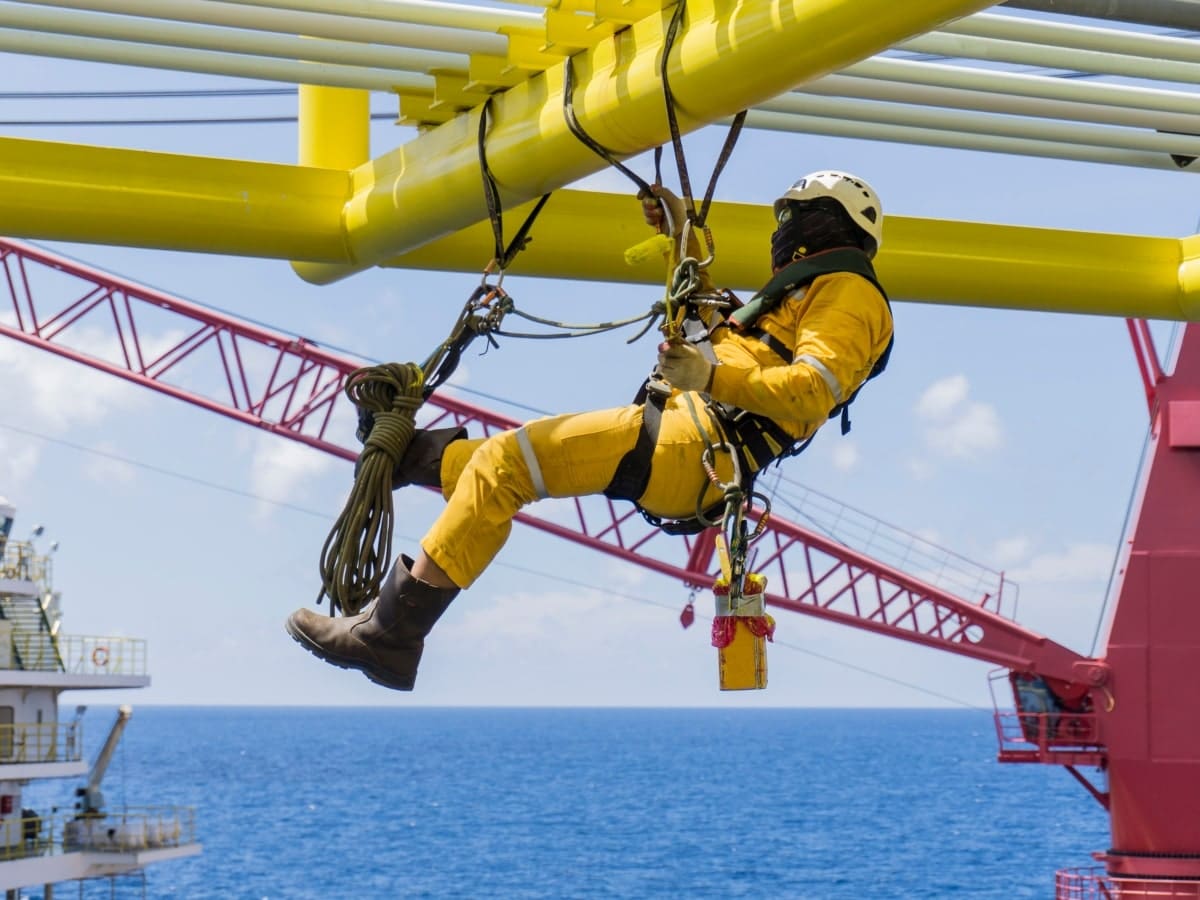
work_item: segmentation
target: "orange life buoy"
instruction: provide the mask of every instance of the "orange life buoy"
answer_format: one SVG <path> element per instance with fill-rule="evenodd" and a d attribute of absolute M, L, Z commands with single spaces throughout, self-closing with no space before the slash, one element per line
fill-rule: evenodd
<path fill-rule="evenodd" d="M 98 667 L 106 667 L 109 660 L 109 652 L 106 646 L 96 646 L 93 651 L 91 657 L 93 664 Z"/>

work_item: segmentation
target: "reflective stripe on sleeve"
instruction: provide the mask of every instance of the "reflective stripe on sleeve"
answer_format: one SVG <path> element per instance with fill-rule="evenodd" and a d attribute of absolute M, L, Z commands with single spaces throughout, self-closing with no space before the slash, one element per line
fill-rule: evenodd
<path fill-rule="evenodd" d="M 516 430 L 516 437 L 524 460 L 528 469 L 534 490 L 540 500 L 549 497 L 538 460 L 531 441 L 525 428 L 521 427 Z"/>
<path fill-rule="evenodd" d="M 811 355 L 806 354 L 795 358 L 794 363 L 805 363 L 817 371 L 830 389 L 836 404 L 842 403 L 844 399 L 841 386 L 838 380 L 825 364 Z"/>

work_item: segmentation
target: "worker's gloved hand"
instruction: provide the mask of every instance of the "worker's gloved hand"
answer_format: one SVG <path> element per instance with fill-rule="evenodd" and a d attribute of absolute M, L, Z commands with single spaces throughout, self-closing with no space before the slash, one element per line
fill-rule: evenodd
<path fill-rule="evenodd" d="M 656 229 L 659 233 L 666 234 L 676 239 L 676 251 L 679 259 L 689 257 L 698 260 L 704 260 L 707 255 L 701 242 L 701 230 L 693 227 L 688 229 L 687 244 L 686 248 L 679 247 L 678 241 L 681 237 L 687 214 L 683 202 L 668 189 L 660 185 L 654 185 L 651 189 L 652 193 L 640 192 L 638 196 L 642 203 L 643 215 L 647 224 Z M 707 269 L 700 270 L 701 286 L 702 290 L 712 290 L 712 282 Z"/>
<path fill-rule="evenodd" d="M 658 368 L 663 378 L 673 387 L 682 391 L 708 391 L 711 385 L 714 366 L 697 347 L 688 343 L 663 342 L 659 347 Z"/>
<path fill-rule="evenodd" d="M 669 190 L 661 185 L 656 185 L 651 188 L 652 194 L 642 191 L 637 195 L 642 204 L 643 215 L 647 224 L 654 228 L 660 233 L 675 237 L 680 233 L 686 214 L 683 202 Z"/>
<path fill-rule="evenodd" d="M 374 416 L 372 412 L 367 409 L 359 407 L 357 411 L 358 417 L 358 426 L 356 432 L 356 437 L 360 443 L 365 444 L 374 426 Z"/>

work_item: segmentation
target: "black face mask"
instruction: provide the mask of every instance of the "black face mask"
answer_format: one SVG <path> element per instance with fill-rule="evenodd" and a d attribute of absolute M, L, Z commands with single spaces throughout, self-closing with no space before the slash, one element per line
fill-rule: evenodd
<path fill-rule="evenodd" d="M 790 201 L 779 214 L 779 226 L 772 235 L 772 269 L 778 271 L 799 258 L 837 247 L 863 247 L 863 233 L 848 217 L 836 201 L 821 199 L 806 202 Z"/>

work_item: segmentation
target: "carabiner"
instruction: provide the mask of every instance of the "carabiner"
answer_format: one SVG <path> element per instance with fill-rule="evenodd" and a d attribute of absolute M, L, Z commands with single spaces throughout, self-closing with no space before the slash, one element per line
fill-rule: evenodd
<path fill-rule="evenodd" d="M 728 496 L 735 492 L 741 493 L 741 475 L 738 455 L 732 445 L 723 441 L 719 443 L 707 445 L 703 453 L 701 461 L 710 482 Z M 717 448 L 729 454 L 733 468 L 732 481 L 723 483 L 716 471 L 714 453 Z"/>
<path fill-rule="evenodd" d="M 482 274 L 481 283 L 481 287 L 491 288 L 498 291 L 501 287 L 502 283 L 504 279 L 505 271 L 499 264 L 498 260 L 494 258 L 485 266 Z M 494 283 L 488 281 L 489 277 L 497 272 L 499 273 Z"/>

